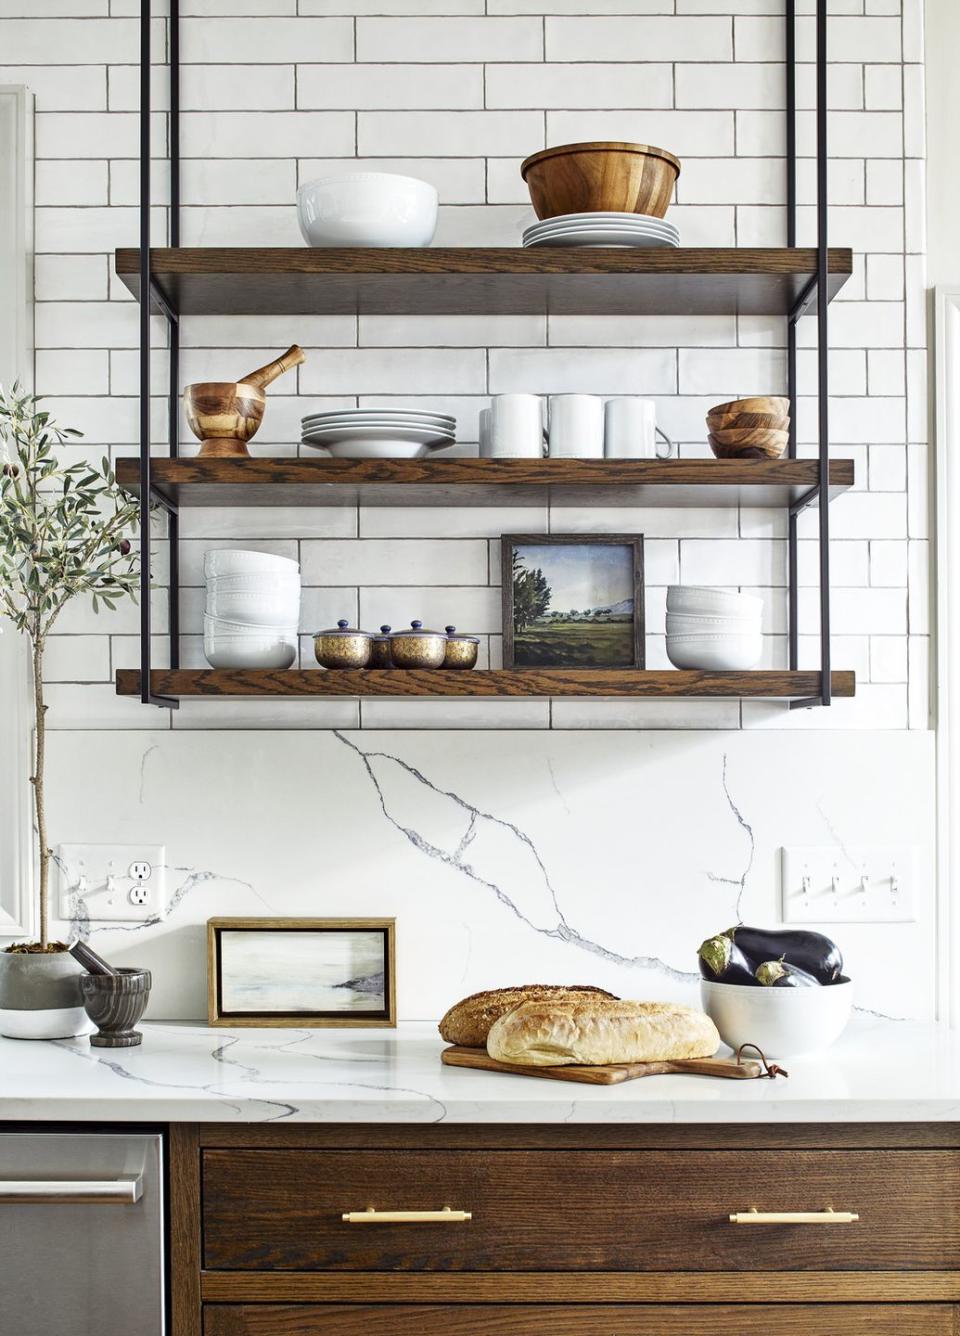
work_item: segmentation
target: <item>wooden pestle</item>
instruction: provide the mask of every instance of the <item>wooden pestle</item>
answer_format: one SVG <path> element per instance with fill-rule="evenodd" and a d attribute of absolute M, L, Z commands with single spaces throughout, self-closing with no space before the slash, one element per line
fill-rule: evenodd
<path fill-rule="evenodd" d="M 305 361 L 305 355 L 299 345 L 292 345 L 282 356 L 260 368 L 239 378 L 239 382 L 245 385 L 250 385 L 263 390 L 271 383 L 282 374 Z"/>

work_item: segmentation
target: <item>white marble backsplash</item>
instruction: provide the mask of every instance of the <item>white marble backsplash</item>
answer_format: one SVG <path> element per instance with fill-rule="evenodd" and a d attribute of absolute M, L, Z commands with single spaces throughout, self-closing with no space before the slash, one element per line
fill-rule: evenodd
<path fill-rule="evenodd" d="M 779 850 L 782 845 L 912 844 L 919 847 L 915 923 L 837 928 L 861 1006 L 897 1017 L 930 1018 L 935 1008 L 932 733 L 612 732 L 575 733 L 311 732 L 111 733 L 62 730 L 50 736 L 50 827 L 53 843 L 142 842 L 166 845 L 167 916 L 148 925 L 90 923 L 91 939 L 101 953 L 120 963 L 154 970 L 151 1018 L 202 1018 L 206 1007 L 205 921 L 214 915 L 396 916 L 398 939 L 398 1007 L 401 1020 L 437 1018 L 455 998 L 480 988 L 524 981 L 591 982 L 628 996 L 694 999 L 697 944 L 738 919 L 769 925 L 779 921 Z"/>

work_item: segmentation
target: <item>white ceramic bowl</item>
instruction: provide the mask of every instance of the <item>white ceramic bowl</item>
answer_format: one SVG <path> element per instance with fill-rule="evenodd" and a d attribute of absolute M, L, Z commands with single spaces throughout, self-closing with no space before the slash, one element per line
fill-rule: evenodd
<path fill-rule="evenodd" d="M 203 618 L 205 635 L 210 634 L 229 636 L 296 636 L 298 632 L 298 620 L 289 621 L 281 625 L 269 625 L 259 626 L 246 622 L 215 616 L 206 611 Z"/>
<path fill-rule="evenodd" d="M 417 178 L 389 173 L 362 172 L 322 178 L 305 183 L 298 191 L 297 204 L 300 230 L 308 245 L 320 247 L 341 246 L 370 247 L 427 247 L 436 232 L 438 212 L 438 193 L 434 186 Z"/>
<path fill-rule="evenodd" d="M 720 617 L 668 612 L 666 616 L 666 630 L 668 635 L 735 634 L 755 634 L 761 632 L 761 623 L 759 615 L 755 616 Z"/>
<path fill-rule="evenodd" d="M 750 634 L 676 635 L 667 634 L 666 651 L 671 663 L 679 669 L 697 669 L 709 671 L 743 671 L 754 667 L 762 656 L 762 637 L 758 629 Z"/>
<path fill-rule="evenodd" d="M 234 574 L 261 573 L 273 572 L 299 578 L 299 565 L 295 560 L 257 551 L 226 549 L 212 549 L 204 553 L 204 577 Z"/>
<path fill-rule="evenodd" d="M 784 1059 L 825 1049 L 839 1037 L 848 1022 L 853 1002 L 853 983 L 849 980 L 823 987 L 779 988 L 729 984 L 701 979 L 701 1005 L 715 1023 L 724 1043 L 735 1050 L 745 1043 L 756 1044 L 768 1059 Z"/>
<path fill-rule="evenodd" d="M 209 664 L 215 668 L 259 668 L 282 669 L 289 668 L 296 660 L 298 646 L 296 632 L 278 631 L 267 629 L 245 628 L 246 633 L 231 634 L 204 629 L 204 654 Z"/>
<path fill-rule="evenodd" d="M 297 569 L 288 572 L 270 571 L 247 572 L 234 574 L 210 575 L 206 577 L 206 587 L 225 593 L 247 592 L 256 593 L 274 593 L 280 596 L 300 593 L 300 577 Z"/>
<path fill-rule="evenodd" d="M 207 584 L 205 612 L 212 618 L 240 624 L 276 628 L 288 628 L 299 624 L 300 608 L 300 586 L 287 590 L 230 590 L 219 587 L 215 581 Z"/>
<path fill-rule="evenodd" d="M 710 587 L 670 585 L 667 590 L 667 612 L 700 615 L 741 616 L 758 616 L 762 614 L 763 601 L 760 597 Z"/>

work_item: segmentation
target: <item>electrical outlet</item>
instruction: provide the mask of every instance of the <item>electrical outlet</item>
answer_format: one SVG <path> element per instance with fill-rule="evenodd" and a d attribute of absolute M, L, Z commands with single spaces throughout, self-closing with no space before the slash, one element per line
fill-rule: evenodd
<path fill-rule="evenodd" d="M 139 922 L 166 917 L 165 876 L 166 855 L 164 846 L 137 845 L 60 845 L 55 852 L 60 875 L 60 917 L 72 919 L 81 908 L 83 917 L 96 921 Z"/>
<path fill-rule="evenodd" d="M 917 849 L 913 846 L 832 846 L 782 847 L 781 854 L 781 897 L 783 922 L 791 923 L 831 924 L 836 923 L 899 923 L 915 921 L 914 904 Z"/>

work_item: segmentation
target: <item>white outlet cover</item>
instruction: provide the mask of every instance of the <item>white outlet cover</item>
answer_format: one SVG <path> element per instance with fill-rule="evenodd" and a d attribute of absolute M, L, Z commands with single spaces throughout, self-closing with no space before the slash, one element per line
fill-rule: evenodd
<path fill-rule="evenodd" d="M 60 918 L 70 920 L 77 914 L 78 896 L 82 897 L 85 916 L 92 921 L 143 922 L 165 918 L 167 907 L 165 877 L 166 847 L 139 844 L 127 845 L 63 844 L 55 850 L 59 875 Z M 152 873 L 146 881 L 138 881 L 130 876 L 130 866 L 137 862 L 150 863 Z M 143 903 L 133 903 L 130 893 L 133 888 L 147 893 Z"/>
<path fill-rule="evenodd" d="M 781 914 L 784 923 L 816 925 L 842 923 L 902 923 L 915 921 L 914 898 L 918 862 L 916 846 L 905 845 L 873 846 L 834 846 L 795 846 L 781 848 Z"/>

